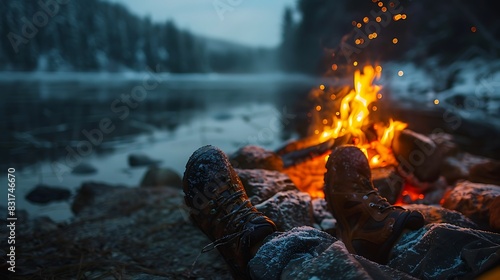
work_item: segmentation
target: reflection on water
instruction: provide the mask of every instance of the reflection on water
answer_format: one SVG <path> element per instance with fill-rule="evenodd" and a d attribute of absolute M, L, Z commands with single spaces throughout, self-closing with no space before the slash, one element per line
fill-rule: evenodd
<path fill-rule="evenodd" d="M 28 75 L 13 74 L 0 76 L 0 90 L 6 97 L 0 105 L 0 111 L 5 115 L 0 122 L 3 130 L 8 132 L 1 145 L 2 163 L 2 171 L 14 166 L 17 171 L 17 203 L 19 207 L 33 213 L 48 215 L 57 220 L 64 220 L 70 216 L 68 209 L 69 202 L 56 203 L 44 206 L 28 204 L 23 197 L 37 184 L 42 183 L 71 189 L 73 193 L 82 182 L 92 180 L 113 184 L 138 185 L 146 168 L 130 168 L 127 163 L 127 156 L 132 153 L 140 153 L 162 160 L 162 165 L 174 169 L 182 174 L 185 162 L 191 153 L 201 145 L 210 144 L 217 145 L 228 153 L 245 144 L 255 144 L 271 149 L 278 147 L 285 137 L 281 126 L 295 116 L 289 113 L 292 104 L 318 82 L 303 76 L 291 77 L 277 75 L 273 76 L 241 76 L 195 75 L 181 76 L 157 75 L 145 73 L 130 76 L 87 74 L 68 76 L 34 74 Z M 97 168 L 97 173 L 85 176 L 71 174 L 70 169 L 83 161 Z M 2 198 L 7 194 L 2 190 Z M 0 205 L 7 204 L 0 200 Z"/>

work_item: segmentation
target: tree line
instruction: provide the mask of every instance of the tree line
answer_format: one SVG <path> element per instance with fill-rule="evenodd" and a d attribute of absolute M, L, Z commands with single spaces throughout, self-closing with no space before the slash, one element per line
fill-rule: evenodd
<path fill-rule="evenodd" d="M 149 18 L 138 17 L 119 4 L 96 0 L 75 1 L 65 0 L 47 0 L 33 1 L 1 0 L 0 7 L 2 14 L 0 21 L 0 70 L 19 71 L 41 70 L 46 71 L 113 71 L 134 70 L 143 71 L 147 68 L 176 73 L 231 72 L 247 72 L 258 71 L 269 67 L 258 62 L 264 59 L 270 60 L 274 55 L 273 50 L 253 48 L 202 38 L 177 27 L 174 22 L 155 23 Z M 214 44 L 218 47 L 209 47 Z"/>
<path fill-rule="evenodd" d="M 442 64 L 449 64 L 456 60 L 473 58 L 479 56 L 491 58 L 500 56 L 500 22 L 491 1 L 485 0 L 470 1 L 464 0 L 445 1 L 423 0 L 416 1 L 400 0 L 364 0 L 360 1 L 344 0 L 333 1 L 327 0 L 297 0 L 296 7 L 287 9 L 283 16 L 282 42 L 279 53 L 282 67 L 287 71 L 325 74 L 335 63 L 339 66 L 359 62 L 397 60 L 413 61 L 417 64 L 431 57 L 437 58 Z"/>

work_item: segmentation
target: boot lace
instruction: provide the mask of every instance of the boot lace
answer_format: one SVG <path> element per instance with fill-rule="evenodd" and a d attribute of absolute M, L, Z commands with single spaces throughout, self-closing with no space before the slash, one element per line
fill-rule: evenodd
<path fill-rule="evenodd" d="M 202 249 L 202 253 L 210 251 L 220 246 L 227 244 L 240 237 L 252 229 L 242 229 L 243 226 L 248 223 L 249 219 L 246 218 L 253 215 L 259 215 L 262 213 L 253 211 L 251 203 L 247 198 L 242 203 L 225 215 L 218 219 L 220 222 L 227 221 L 225 231 L 227 231 L 229 226 L 233 225 L 235 232 L 224 236 L 207 245 Z M 217 215 L 224 209 L 228 206 L 235 203 L 235 201 L 241 198 L 244 193 L 244 190 L 239 190 L 234 193 L 230 195 L 225 197 L 221 196 L 215 199 L 217 203 L 217 209 L 215 214 Z M 237 188 L 237 186 L 232 186 L 233 188 Z"/>
<path fill-rule="evenodd" d="M 402 208 L 398 206 L 394 206 L 389 203 L 386 198 L 382 197 L 376 190 L 374 190 L 367 193 L 366 196 L 373 195 L 375 195 L 377 199 L 377 200 L 375 203 L 371 202 L 369 204 L 370 207 L 375 208 L 379 208 L 377 209 L 381 212 L 384 212 L 388 210 L 391 210 L 397 208 Z"/>

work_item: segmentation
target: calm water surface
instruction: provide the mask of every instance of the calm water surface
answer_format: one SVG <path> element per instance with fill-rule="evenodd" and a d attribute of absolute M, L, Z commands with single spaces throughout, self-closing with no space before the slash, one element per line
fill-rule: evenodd
<path fill-rule="evenodd" d="M 138 185 L 147 167 L 130 168 L 127 161 L 128 155 L 136 152 L 162 161 L 161 166 L 172 168 L 182 175 L 186 161 L 193 151 L 202 145 L 213 144 L 229 153 L 246 144 L 255 144 L 270 149 L 278 148 L 286 139 L 294 136 L 292 132 L 283 130 L 283 124 L 293 121 L 292 109 L 318 81 L 305 76 L 263 75 L 159 75 L 150 73 L 136 74 L 31 74 L 0 74 L 0 91 L 5 97 L 0 105 L 2 131 L 8 131 L 1 139 L 2 166 L 1 181 L 6 182 L 7 167 L 16 167 L 16 209 L 25 209 L 32 215 L 45 215 L 59 221 L 71 218 L 70 202 L 60 202 L 43 205 L 32 204 L 25 200 L 25 195 L 38 184 L 62 187 L 71 190 L 73 195 L 82 182 L 96 181 L 133 187 Z M 99 172 L 89 175 L 77 175 L 70 173 L 72 167 L 83 162 L 94 166 Z M 0 205 L 7 205 L 7 183 L 4 188 L 0 188 Z"/>

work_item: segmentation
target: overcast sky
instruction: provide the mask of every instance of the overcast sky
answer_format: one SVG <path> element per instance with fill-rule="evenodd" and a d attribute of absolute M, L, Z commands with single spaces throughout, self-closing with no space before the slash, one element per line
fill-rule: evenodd
<path fill-rule="evenodd" d="M 296 0 L 107 0 L 114 2 L 123 3 L 132 12 L 141 16 L 149 15 L 154 22 L 163 22 L 170 18 L 180 27 L 201 35 L 227 40 L 252 46 L 274 47 L 280 42 L 283 11 L 286 6 L 295 7 Z"/>

